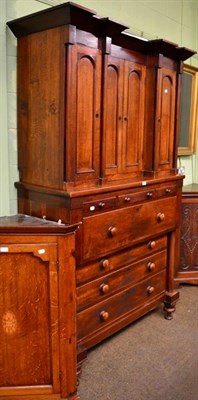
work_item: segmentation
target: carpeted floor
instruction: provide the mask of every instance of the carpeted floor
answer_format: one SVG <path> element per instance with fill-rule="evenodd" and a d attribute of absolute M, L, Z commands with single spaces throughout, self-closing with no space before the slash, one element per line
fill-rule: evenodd
<path fill-rule="evenodd" d="M 87 360 L 83 364 L 78 391 L 81 400 L 198 400 L 198 286 L 185 286 L 180 287 L 180 298 L 172 321 L 165 320 L 162 306 L 155 310 L 89 351 Z"/>

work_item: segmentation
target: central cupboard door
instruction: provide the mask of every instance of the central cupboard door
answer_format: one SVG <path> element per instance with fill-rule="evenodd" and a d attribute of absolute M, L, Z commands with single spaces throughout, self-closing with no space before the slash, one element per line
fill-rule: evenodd
<path fill-rule="evenodd" d="M 104 80 L 103 133 L 103 177 L 108 177 L 110 180 L 117 179 L 125 174 L 135 176 L 141 175 L 143 158 L 142 154 L 143 150 L 144 111 L 145 83 L 145 66 L 137 63 L 117 58 L 108 55 L 105 60 L 104 69 Z"/>

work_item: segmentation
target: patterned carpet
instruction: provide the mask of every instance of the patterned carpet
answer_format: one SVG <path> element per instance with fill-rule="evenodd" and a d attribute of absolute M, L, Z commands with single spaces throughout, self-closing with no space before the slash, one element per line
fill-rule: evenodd
<path fill-rule="evenodd" d="M 88 358 L 83 364 L 78 391 L 81 400 L 198 400 L 198 286 L 183 285 L 180 289 L 180 298 L 172 320 L 168 321 L 164 319 L 162 306 L 134 323 L 88 352 Z"/>

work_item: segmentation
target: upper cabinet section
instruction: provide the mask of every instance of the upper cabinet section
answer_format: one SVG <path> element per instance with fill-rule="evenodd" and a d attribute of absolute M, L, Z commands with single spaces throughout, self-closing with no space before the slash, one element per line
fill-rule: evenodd
<path fill-rule="evenodd" d="M 143 40 L 123 32 L 127 26 L 106 18 L 97 17 L 95 12 L 73 3 L 66 3 L 14 21 L 10 21 L 8 25 L 18 39 L 18 163 L 21 183 L 68 192 L 74 188 L 88 188 L 119 181 L 171 175 L 176 173 L 177 126 L 179 106 L 180 79 L 183 61 L 195 53 L 163 40 L 149 41 Z"/>

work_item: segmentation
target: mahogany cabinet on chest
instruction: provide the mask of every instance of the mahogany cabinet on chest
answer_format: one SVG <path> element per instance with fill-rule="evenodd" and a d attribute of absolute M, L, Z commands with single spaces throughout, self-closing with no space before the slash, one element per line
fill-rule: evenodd
<path fill-rule="evenodd" d="M 123 32 L 127 27 L 108 18 L 100 18 L 92 11 L 71 3 L 67 3 L 9 23 L 9 27 L 18 38 L 18 159 L 20 179 L 17 183 L 19 212 L 69 223 L 83 222 L 76 235 L 77 323 L 78 351 L 79 355 L 87 349 L 165 301 L 167 318 L 171 318 L 178 295 L 174 280 L 177 273 L 182 177 L 177 175 L 176 161 L 177 155 L 177 136 L 180 84 L 183 61 L 195 53 L 190 50 L 163 40 L 146 41 Z"/>
<path fill-rule="evenodd" d="M 75 290 L 75 260 L 74 256 L 75 242 L 75 231 L 78 225 L 68 226 L 21 214 L 13 216 L 0 218 L 0 317 L 1 321 L 0 328 L 0 396 L 3 400 L 10 399 L 41 399 L 45 400 L 62 398 L 62 399 L 78 400 L 76 377 L 77 368 L 76 345 L 76 313 Z"/>

